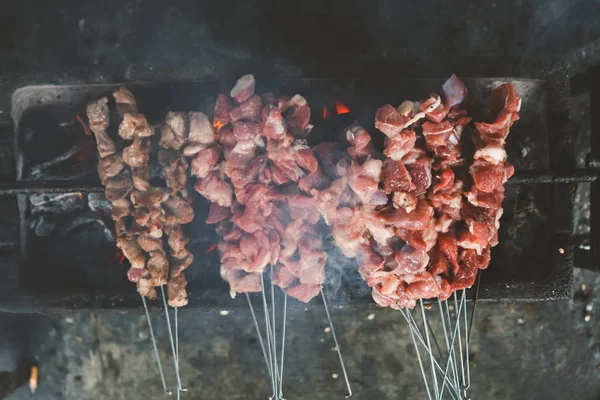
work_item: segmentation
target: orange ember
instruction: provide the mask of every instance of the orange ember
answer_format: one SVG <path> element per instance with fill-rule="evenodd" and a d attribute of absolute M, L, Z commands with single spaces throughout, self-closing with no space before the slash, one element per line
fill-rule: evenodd
<path fill-rule="evenodd" d="M 73 155 L 73 160 L 77 163 L 82 163 L 87 161 L 86 156 L 81 152 L 79 152 Z"/>
<path fill-rule="evenodd" d="M 91 133 L 89 128 L 83 119 L 80 115 L 77 115 L 76 117 L 78 121 L 79 121 L 82 126 L 84 130 L 84 132 L 87 136 L 91 136 Z"/>
<path fill-rule="evenodd" d="M 322 115 L 323 119 L 327 119 L 328 115 L 328 111 L 326 107 L 323 107 L 323 110 Z"/>
<path fill-rule="evenodd" d="M 83 198 L 84 196 L 85 195 L 81 192 L 78 192 L 77 195 L 78 197 Z"/>
<path fill-rule="evenodd" d="M 216 243 L 212 245 L 206 250 L 206 254 L 208 254 L 215 250 L 217 248 L 217 244 Z"/>
<path fill-rule="evenodd" d="M 118 260 L 119 262 L 119 264 L 123 264 L 125 259 L 125 256 L 122 251 L 118 248 L 117 248 L 114 253 L 112 259 L 113 261 Z"/>
<path fill-rule="evenodd" d="M 340 101 L 336 101 L 335 104 L 336 110 L 338 115 L 350 113 L 350 109 Z"/>
<path fill-rule="evenodd" d="M 217 134 L 219 132 L 222 127 L 226 125 L 227 124 L 222 122 L 222 121 L 215 119 L 213 123 L 213 127 L 215 128 Z"/>

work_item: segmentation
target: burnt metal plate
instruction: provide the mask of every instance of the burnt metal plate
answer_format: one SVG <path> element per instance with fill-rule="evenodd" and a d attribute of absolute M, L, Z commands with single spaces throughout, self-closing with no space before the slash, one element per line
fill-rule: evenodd
<path fill-rule="evenodd" d="M 134 285 L 126 281 L 127 262 L 116 255 L 109 204 L 101 193 L 78 193 L 75 188 L 72 193 L 19 195 L 19 260 L 13 265 L 0 265 L 0 275 L 16 277 L 10 288 L 0 291 L 0 309 L 19 311 L 108 308 L 127 309 L 141 307 Z M 572 218 L 572 209 L 557 206 L 553 201 L 555 187 L 548 184 L 524 185 L 507 185 L 500 235 L 500 245 L 493 249 L 491 266 L 482 274 L 479 299 L 485 301 L 514 299 L 529 301 L 570 297 L 573 261 L 568 235 L 555 232 L 556 213 L 561 212 L 560 218 Z M 15 144 L 18 180 L 60 180 L 75 187 L 81 179 L 97 179 L 94 136 L 87 136 L 77 116 L 84 117 L 86 101 L 107 95 L 119 85 L 28 86 L 17 90 L 12 97 L 12 116 L 16 127 Z M 373 117 L 376 109 L 387 102 L 398 104 L 405 99 L 418 99 L 431 92 L 439 91 L 444 79 L 398 79 L 394 81 L 313 79 L 293 80 L 281 79 L 264 86 L 258 81 L 257 92 L 299 93 L 306 97 L 311 107 L 314 129 L 308 138 L 311 143 L 339 139 L 344 127 L 357 120 L 373 133 Z M 510 162 L 519 170 L 546 169 L 551 166 L 552 138 L 565 132 L 558 132 L 549 99 L 550 81 L 531 79 L 465 79 L 472 101 L 483 101 L 493 87 L 507 81 L 514 82 L 523 101 L 521 119 L 512 130 L 507 143 Z M 204 224 L 208 209 L 208 202 L 192 191 L 194 198 L 195 220 L 185 228 L 195 260 L 186 273 L 190 298 L 189 307 L 228 307 L 246 304 L 230 299 L 228 287 L 220 278 L 218 253 L 213 250 L 218 238 L 212 226 Z M 139 109 L 152 123 L 159 123 L 170 110 L 198 110 L 211 115 L 217 94 L 226 90 L 227 82 L 128 83 L 138 102 Z M 333 304 L 353 306 L 373 305 L 369 289 L 359 276 L 354 261 L 345 258 L 330 243 L 326 288 Z M 351 112 L 337 114 L 335 103 L 343 103 Z"/>

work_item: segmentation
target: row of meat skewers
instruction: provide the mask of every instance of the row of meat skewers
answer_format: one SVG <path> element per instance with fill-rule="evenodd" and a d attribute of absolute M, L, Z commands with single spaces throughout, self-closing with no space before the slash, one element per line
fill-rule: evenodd
<path fill-rule="evenodd" d="M 176 308 L 187 304 L 186 282 L 183 272 L 193 261 L 182 226 L 192 221 L 195 214 L 188 202 L 187 173 L 196 179 L 194 189 L 211 203 L 206 224 L 215 224 L 220 240 L 221 277 L 230 285 L 231 295 L 264 291 L 264 272 L 270 272 L 271 282 L 288 295 L 306 303 L 322 292 L 327 254 L 323 249 L 324 236 L 329 234 L 346 257 L 357 259 L 361 276 L 372 289 L 373 298 L 379 305 L 396 309 L 413 308 L 421 298 L 449 299 L 453 292 L 473 286 L 478 270 L 488 268 L 491 247 L 497 245 L 505 182 L 515 171 L 506 161 L 504 142 L 522 104 L 512 83 L 503 84 L 492 91 L 485 121 L 473 123 L 466 102 L 468 89 L 454 74 L 444 85 L 440 94 L 433 93 L 419 102 L 405 101 L 398 106 L 386 105 L 376 111 L 375 127 L 386 136 L 382 152 L 373 146 L 370 132 L 356 123 L 345 130 L 347 144 L 325 142 L 309 148 L 305 137 L 311 132 L 310 109 L 306 99 L 298 94 L 291 97 L 255 93 L 255 77 L 248 75 L 241 77 L 228 95 L 219 94 L 212 119 L 201 112 L 169 112 L 161 126 L 155 127 L 138 111 L 133 94 L 123 87 L 113 93 L 115 107 L 111 112 L 107 97 L 89 103 L 87 112 L 90 126 L 95 135 L 100 158 L 98 171 L 113 207 L 117 245 L 132 265 L 127 274 L 143 297 L 157 298 L 156 288 L 167 287 L 168 304 Z M 277 379 L 274 362 L 278 350 L 269 344 L 271 364 L 267 363 L 273 380 Z M 275 313 L 266 338 L 275 339 Z M 111 122 L 120 139 L 110 134 Z"/>

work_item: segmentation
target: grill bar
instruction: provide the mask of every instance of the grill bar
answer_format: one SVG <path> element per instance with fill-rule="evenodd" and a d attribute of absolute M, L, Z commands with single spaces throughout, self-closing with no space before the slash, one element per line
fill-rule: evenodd
<path fill-rule="evenodd" d="M 8 196 L 22 194 L 51 194 L 72 193 L 79 192 L 84 193 L 101 192 L 105 191 L 103 187 L 98 181 L 94 182 L 81 182 L 48 180 L 40 181 L 35 181 L 19 181 L 7 183 L 0 183 L 0 196 Z"/>
<path fill-rule="evenodd" d="M 78 192 L 82 193 L 103 192 L 104 188 L 98 181 L 80 182 L 48 180 L 44 181 L 35 181 L 19 181 L 7 183 L 0 183 L 0 196 L 7 196 L 23 194 L 52 194 L 71 193 Z M 506 184 L 568 184 L 590 182 L 595 182 L 598 178 L 598 173 L 583 169 L 578 169 L 569 174 L 557 174 L 547 170 L 530 170 L 516 171 L 514 176 Z"/>

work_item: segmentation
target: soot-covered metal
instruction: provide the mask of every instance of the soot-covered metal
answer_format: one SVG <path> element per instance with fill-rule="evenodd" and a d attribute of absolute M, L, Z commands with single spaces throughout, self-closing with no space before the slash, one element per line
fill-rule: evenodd
<path fill-rule="evenodd" d="M 17 183 L 0 187 L 0 194 L 18 194 L 20 225 L 20 261 L 4 274 L 16 276 L 17 287 L 11 290 L 11 296 L 0 297 L 0 308 L 27 310 L 38 309 L 129 308 L 141 306 L 135 287 L 126 280 L 127 261 L 116 251 L 109 202 L 104 198 L 96 171 L 97 158 L 93 136 L 88 135 L 82 119 L 87 101 L 110 93 L 117 85 L 80 85 L 76 86 L 29 86 L 14 92 L 12 110 L 16 128 Z M 493 250 L 491 266 L 482 274 L 479 300 L 529 300 L 570 298 L 573 262 L 569 229 L 573 216 L 572 195 L 576 182 L 596 180 L 594 173 L 563 168 L 570 163 L 563 141 L 557 139 L 567 135 L 565 118 L 550 98 L 558 93 L 564 82 L 532 79 L 511 79 L 523 99 L 521 119 L 511 132 L 507 145 L 509 160 L 518 172 L 507 186 L 500 236 L 500 245 Z M 443 79 L 397 79 L 392 82 L 382 80 L 330 79 L 274 80 L 260 90 L 304 95 L 311 106 L 315 128 L 308 138 L 312 143 L 338 139 L 344 127 L 356 120 L 372 130 L 374 110 L 384 103 L 399 103 L 406 98 L 417 98 L 440 87 Z M 194 196 L 196 219 L 186 228 L 195 260 L 186 273 L 191 307 L 233 306 L 227 286 L 219 277 L 219 258 L 214 246 L 218 239 L 213 227 L 204 224 L 209 204 L 199 196 Z M 157 84 L 126 84 L 136 95 L 139 108 L 151 122 L 159 123 L 169 110 L 196 110 L 211 114 L 218 93 L 230 85 L 228 80 Z M 326 283 L 335 303 L 349 306 L 372 304 L 370 292 L 359 276 L 354 262 L 344 258 L 334 246 L 330 246 Z M 472 101 L 483 100 L 492 87 L 505 79 L 465 79 Z M 333 107 L 336 102 L 344 104 L 350 112 L 338 115 Z"/>

